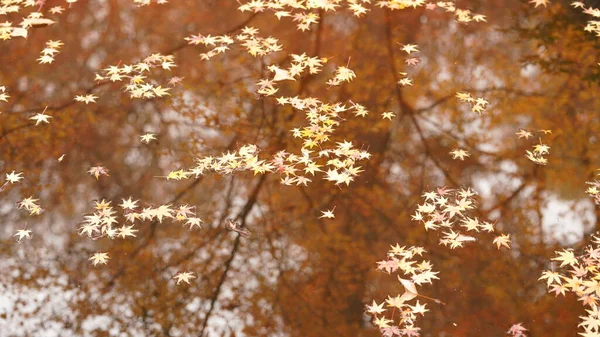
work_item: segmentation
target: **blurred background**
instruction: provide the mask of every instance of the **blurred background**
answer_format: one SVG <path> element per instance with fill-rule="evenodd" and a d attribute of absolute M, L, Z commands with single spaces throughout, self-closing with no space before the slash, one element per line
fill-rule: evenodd
<path fill-rule="evenodd" d="M 514 324 L 522 322 L 532 336 L 571 336 L 577 333 L 578 317 L 585 312 L 575 296 L 548 295 L 540 272 L 554 267 L 549 260 L 560 247 L 583 248 L 598 229 L 599 209 L 584 192 L 600 163 L 597 155 L 599 70 L 598 37 L 583 30 L 590 17 L 560 0 L 543 7 L 516 0 L 457 1 L 457 7 L 485 15 L 487 22 L 462 23 L 443 9 L 410 8 L 392 11 L 369 4 L 370 12 L 358 19 L 342 6 L 336 11 L 315 10 L 321 19 L 307 31 L 299 31 L 291 18 L 277 19 L 271 11 L 241 13 L 235 1 L 177 1 L 140 7 L 127 0 L 65 2 L 49 0 L 0 18 L 17 24 L 28 12 L 39 10 L 58 23 L 30 30 L 27 40 L 19 37 L 0 42 L 0 83 L 11 97 L 0 105 L 0 173 L 22 172 L 25 179 L 0 191 L 0 336 L 380 336 L 365 312 L 365 305 L 404 292 L 396 277 L 376 271 L 376 262 L 385 259 L 390 245 L 423 246 L 440 279 L 419 289 L 421 293 L 447 303 L 427 302 L 428 313 L 419 320 L 422 336 L 502 336 Z M 350 186 L 338 186 L 317 177 L 307 186 L 283 186 L 279 174 L 208 174 L 178 181 L 163 178 L 171 171 L 194 166 L 194 158 L 225 153 L 252 142 L 268 157 L 282 150 L 297 153 L 302 143 L 289 131 L 306 124 L 304 113 L 255 94 L 257 80 L 270 76 L 269 64 L 289 65 L 291 53 L 328 58 L 322 73 L 279 83 L 279 95 L 317 98 L 325 102 L 356 102 L 371 111 L 365 119 L 350 116 L 335 131 L 332 142 L 348 141 L 372 154 L 372 159 L 360 163 L 364 171 Z M 470 187 L 478 193 L 475 215 L 483 220 L 496 221 L 498 229 L 512 237 L 512 250 L 497 250 L 490 234 L 455 251 L 438 244 L 439 234 L 410 219 L 425 192 L 441 187 Z M 137 238 L 94 241 L 77 233 L 84 216 L 92 213 L 95 200 L 105 199 L 115 206 L 131 196 L 143 205 L 193 205 L 204 228 L 191 230 L 171 221 L 137 223 Z M 165 84 L 172 76 L 183 77 L 166 98 L 131 99 L 119 83 L 97 84 L 95 74 L 112 65 L 136 63 L 154 53 L 173 54 L 176 68 L 152 71 L 152 77 Z M 236 36 L 245 25 L 258 28 L 262 37 L 277 37 L 284 50 L 262 57 L 253 57 L 239 46 L 205 61 L 199 56 L 209 49 L 187 44 L 184 38 L 195 34 Z M 485 114 L 479 116 L 454 96 L 464 91 L 491 102 Z M 524 156 L 541 139 L 551 147 L 547 166 L 536 165 Z M 325 84 L 338 66 L 347 66 L 358 75 L 354 81 L 335 87 Z M 37 62 L 49 39 L 64 42 L 51 65 Z M 238 218 L 253 234 L 244 239 L 222 227 L 226 218 Z M 16 205 L 30 195 L 38 199 L 45 212 L 31 216 Z M 399 44 L 417 44 L 420 64 L 409 66 Z M 93 267 L 88 258 L 97 251 L 110 252 L 109 264 Z M 193 271 L 197 278 L 178 287 L 172 277 L 182 271 Z M 29 118 L 46 107 L 52 122 L 36 126 Z M 99 97 L 96 104 L 75 103 L 74 96 L 93 93 Z M 111 170 L 97 180 L 85 171 L 98 164 Z M 32 230 L 32 239 L 16 242 L 14 232 L 25 227 Z M 453 159 L 448 152 L 462 147 L 472 154 L 463 161 Z M 398 86 L 399 72 L 409 73 L 413 86 Z M 140 134 L 157 133 L 157 142 L 140 143 Z M 319 218 L 323 211 L 335 207 L 335 219 Z M 535 133 L 531 139 L 517 138 L 520 128 Z M 397 114 L 391 121 L 380 117 L 385 110 Z M 48 13 L 53 6 L 64 6 L 63 14 Z M 587 6 L 600 6 L 597 1 L 586 1 Z"/>

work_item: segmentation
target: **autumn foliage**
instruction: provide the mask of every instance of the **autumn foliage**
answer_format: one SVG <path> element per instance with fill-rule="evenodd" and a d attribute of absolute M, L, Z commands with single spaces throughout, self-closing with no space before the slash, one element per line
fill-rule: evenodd
<path fill-rule="evenodd" d="M 182 1 L 152 0 L 0 0 L 0 267 L 0 336 L 569 336 L 600 337 L 600 238 L 600 181 L 597 176 L 598 161 L 600 58 L 600 5 L 597 1 L 499 0 L 445 1 L 405 0 L 230 0 Z"/>

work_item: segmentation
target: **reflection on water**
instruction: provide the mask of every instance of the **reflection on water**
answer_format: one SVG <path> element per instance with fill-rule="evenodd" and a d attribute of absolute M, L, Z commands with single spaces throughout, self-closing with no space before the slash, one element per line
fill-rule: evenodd
<path fill-rule="evenodd" d="M 0 6 L 0 16 L 18 28 L 0 28 L 0 140 L 2 267 L 0 302 L 0 336 L 376 336 L 383 335 L 462 336 L 501 335 L 565 336 L 586 330 L 577 318 L 599 298 L 590 290 L 584 301 L 559 283 L 548 293 L 548 272 L 585 279 L 593 272 L 591 234 L 597 230 L 598 208 L 589 184 L 600 164 L 597 159 L 597 39 L 588 23 L 594 12 L 560 3 L 488 1 L 457 2 L 391 1 L 380 2 L 302 1 L 293 9 L 288 2 L 258 1 L 236 3 L 124 1 L 62 3 L 14 1 Z M 564 247 L 574 247 L 574 257 L 554 254 Z M 565 259 L 584 268 L 566 272 Z"/>

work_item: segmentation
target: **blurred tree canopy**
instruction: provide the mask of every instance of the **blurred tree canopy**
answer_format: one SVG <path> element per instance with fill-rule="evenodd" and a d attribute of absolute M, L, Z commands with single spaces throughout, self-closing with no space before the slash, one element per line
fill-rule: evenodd
<path fill-rule="evenodd" d="M 574 295 L 548 295 L 541 273 L 555 267 L 552 252 L 563 247 L 583 248 L 600 226 L 599 209 L 584 191 L 600 165 L 597 153 L 600 102 L 597 94 L 600 75 L 597 31 L 585 29 L 598 1 L 586 1 L 582 9 L 566 1 L 482 0 L 428 3 L 416 0 L 354 1 L 281 1 L 280 20 L 266 4 L 277 1 L 152 1 L 148 0 L 32 1 L 0 0 L 0 63 L 0 170 L 2 174 L 0 318 L 0 336 L 381 336 L 364 306 L 404 292 L 398 279 L 376 270 L 391 245 L 424 247 L 439 279 L 418 291 L 445 304 L 427 301 L 428 314 L 418 318 L 421 336 L 500 336 L 520 321 L 531 336 L 566 336 L 576 334 L 584 308 Z M 411 219 L 426 193 L 444 186 L 453 189 L 469 188 L 478 193 L 472 213 L 511 237 L 511 249 L 497 249 L 488 233 L 476 233 L 477 240 L 457 250 L 438 244 L 440 235 Z M 350 141 L 356 152 L 348 156 L 359 171 L 348 184 L 327 181 L 326 153 L 318 156 L 322 172 L 311 175 L 300 164 L 298 175 L 312 180 L 303 185 L 284 162 L 261 173 L 224 167 L 193 175 L 199 158 L 221 158 L 227 154 L 254 151 L 266 162 L 291 154 L 312 156 Z M 154 216 L 134 220 L 135 236 L 103 234 L 90 239 L 81 226 L 108 203 L 121 214 L 122 200 L 138 200 L 137 209 Z M 319 121 L 321 128 L 335 128 L 323 142 L 311 147 L 293 131 L 311 125 L 299 100 L 309 98 L 328 104 L 323 111 L 335 110 L 336 102 L 355 109 Z M 256 28 L 261 38 L 275 38 L 282 48 L 262 55 L 251 55 L 240 39 L 229 45 L 209 37 L 250 35 L 248 27 Z M 285 72 L 296 64 L 294 54 L 322 61 L 322 71 L 295 76 Z M 525 153 L 541 143 L 551 147 L 546 166 L 529 161 Z M 119 81 L 110 66 L 151 65 L 136 79 L 126 72 Z M 461 92 L 488 101 L 482 114 L 456 97 Z M 328 83 L 340 68 L 352 70 L 357 78 Z M 227 218 L 252 234 L 247 238 L 225 228 Z M 93 265 L 89 258 L 101 251 L 111 256 L 106 264 Z M 189 205 L 202 225 L 187 221 L 193 216 L 175 211 Z M 186 283 L 172 278 L 188 270 L 195 278 Z M 450 152 L 462 148 L 471 155 L 459 161 Z M 161 204 L 171 206 L 163 219 L 156 215 Z M 278 90 L 274 96 L 256 92 L 271 86 Z M 131 224 L 120 215 L 114 228 Z M 518 137 L 519 130 L 531 131 L 532 137 Z M 288 13 L 287 3 L 303 4 Z M 14 184 L 8 176 L 23 172 Z M 38 199 L 35 205 L 22 202 L 27 198 Z M 412 44 L 419 49 L 409 52 L 403 49 Z M 370 158 L 352 158 L 368 151 Z M 145 91 L 154 97 L 134 97 Z M 359 117 L 361 106 L 369 113 Z M 336 217 L 323 216 L 330 209 Z"/>

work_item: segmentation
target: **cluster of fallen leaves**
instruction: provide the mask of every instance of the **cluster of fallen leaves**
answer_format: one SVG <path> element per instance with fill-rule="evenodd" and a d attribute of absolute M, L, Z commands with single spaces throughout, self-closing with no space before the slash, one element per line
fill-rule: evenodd
<path fill-rule="evenodd" d="M 32 197 L 25 198 L 18 203 L 18 208 L 20 209 L 24 209 L 29 212 L 29 215 L 39 215 L 43 211 L 42 207 L 38 204 L 39 199 L 35 199 L 31 196 Z"/>
<path fill-rule="evenodd" d="M 545 280 L 549 293 L 566 296 L 566 293 L 573 293 L 583 305 L 585 309 L 585 315 L 580 316 L 581 321 L 578 326 L 584 329 L 578 334 L 585 337 L 600 337 L 600 312 L 598 308 L 600 297 L 600 237 L 594 235 L 590 244 L 585 247 L 581 252 L 577 253 L 571 249 L 565 249 L 555 252 L 555 257 L 551 259 L 560 263 L 558 272 L 554 268 L 544 271 L 538 280 Z M 542 142 L 540 137 L 540 143 L 535 145 L 533 152 L 527 150 L 527 158 L 543 166 L 548 161 L 542 156 L 549 153 L 550 147 Z M 586 191 L 594 200 L 596 204 L 600 204 L 600 181 L 596 179 L 585 183 L 589 185 Z M 581 8 L 583 13 L 590 15 L 596 18 L 600 18 L 600 9 L 591 7 L 586 8 L 584 2 L 575 1 L 570 4 L 575 8 Z M 590 20 L 583 30 L 600 35 L 600 21 Z M 532 137 L 532 133 L 521 129 L 517 134 L 521 137 L 526 138 Z M 545 0 L 530 0 L 535 6 L 542 5 L 546 6 L 549 1 Z M 545 134 L 551 133 L 551 130 L 539 130 Z"/>
<path fill-rule="evenodd" d="M 420 62 L 419 58 L 412 55 L 414 53 L 419 52 L 418 46 L 413 44 L 405 44 L 401 46 L 401 50 L 408 54 L 409 57 L 405 60 L 405 64 L 409 66 L 417 66 Z M 398 85 L 403 86 L 413 86 L 412 78 L 408 76 L 408 73 L 404 72 L 400 72 L 399 75 Z"/>
<path fill-rule="evenodd" d="M 405 45 L 401 45 L 401 50 L 407 53 L 409 57 L 405 59 L 404 63 L 408 66 L 417 66 L 421 61 L 421 59 L 411 54 L 419 52 L 417 45 L 411 44 L 407 44 Z M 403 85 L 412 85 L 411 78 L 405 77 L 399 80 L 398 84 Z M 407 76 L 407 73 L 401 72 L 400 75 L 403 76 Z"/>
<path fill-rule="evenodd" d="M 38 215 L 42 213 L 43 209 L 38 203 L 39 200 L 32 197 L 27 197 L 29 198 L 25 198 L 18 203 L 17 202 L 18 209 L 24 209 L 29 212 L 29 215 Z M 0 191 L 2 191 L 9 185 L 15 184 L 20 182 L 24 178 L 22 172 L 17 172 L 13 171 L 5 174 L 5 178 L 4 182 L 0 187 Z M 19 236 L 19 242 L 23 237 L 24 236 Z M 17 234 L 20 232 L 18 230 Z"/>
<path fill-rule="evenodd" d="M 22 199 L 17 205 L 18 209 L 24 209 L 29 212 L 30 216 L 34 215 L 38 215 L 42 213 L 43 209 L 39 204 L 38 199 L 34 199 L 33 196 Z M 0 192 L 4 190 L 7 186 L 19 183 L 23 178 L 23 172 L 17 172 L 13 171 L 5 174 L 4 183 L 0 187 Z M 14 236 L 20 241 L 24 238 L 31 239 L 32 230 L 25 228 L 23 229 L 19 229 Z"/>
<path fill-rule="evenodd" d="M 423 196 L 424 202 L 419 205 L 412 219 L 423 224 L 426 230 L 434 230 L 443 229 L 444 231 L 439 243 L 453 249 L 461 247 L 466 243 L 476 241 L 475 237 L 463 234 L 463 232 L 472 233 L 476 233 L 481 231 L 491 233 L 495 231 L 494 224 L 485 221 L 481 221 L 475 216 L 470 216 L 469 211 L 475 208 L 476 204 L 474 197 L 477 194 L 469 188 L 453 189 L 442 187 L 434 191 L 426 192 Z M 493 239 L 493 243 L 499 248 L 503 246 L 510 249 L 510 235 L 501 234 Z"/>
<path fill-rule="evenodd" d="M 470 103 L 471 111 L 481 115 L 485 113 L 489 103 L 485 98 L 479 97 L 473 97 L 470 93 L 466 92 L 457 92 L 456 97 L 462 102 Z"/>
<path fill-rule="evenodd" d="M 547 158 L 544 156 L 549 154 L 550 146 L 542 142 L 542 138 L 540 136 L 539 140 L 539 144 L 533 145 L 532 151 L 526 150 L 526 157 L 531 161 L 539 165 L 547 165 Z M 532 132 L 522 129 L 521 129 L 516 133 L 518 136 L 518 138 L 523 138 L 528 139 L 533 136 Z M 550 130 L 537 130 L 544 135 L 550 134 L 553 132 Z"/>
<path fill-rule="evenodd" d="M 157 221 L 160 223 L 167 219 L 189 226 L 190 230 L 196 227 L 201 228 L 202 220 L 196 216 L 195 207 L 187 205 L 181 205 L 174 207 L 168 204 L 156 207 L 150 206 L 141 208 L 138 204 L 139 200 L 127 199 L 122 199 L 119 207 L 121 211 L 120 217 L 117 211 L 111 205 L 111 201 L 102 200 L 94 202 L 94 209 L 93 213 L 85 216 L 83 221 L 78 229 L 80 235 L 84 235 L 94 240 L 104 237 L 111 239 L 119 237 L 123 239 L 130 237 L 136 237 L 136 224 L 148 221 Z M 108 253 L 95 253 L 91 259 L 94 265 L 101 264 L 105 264 L 108 260 Z"/>
<path fill-rule="evenodd" d="M 357 161 L 370 158 L 370 154 L 366 151 L 355 148 L 351 141 L 338 142 L 335 147 L 327 146 L 335 129 L 343 121 L 342 114 L 353 111 L 355 116 L 365 117 L 369 112 L 362 105 L 351 102 L 347 105 L 342 103 L 325 103 L 311 97 L 304 98 L 280 96 L 276 98 L 278 104 L 290 106 L 294 109 L 304 112 L 309 125 L 291 130 L 294 137 L 302 139 L 300 151 L 293 153 L 282 151 L 277 153 L 270 158 L 260 159 L 258 146 L 251 144 L 244 145 L 238 151 L 231 151 L 215 157 L 207 156 L 196 159 L 197 165 L 189 169 L 179 169 L 171 172 L 166 176 L 167 180 L 179 180 L 202 175 L 209 172 L 221 174 L 229 174 L 242 171 L 252 171 L 255 175 L 271 172 L 282 175 L 281 183 L 285 185 L 307 185 L 317 172 L 322 172 L 326 180 L 333 181 L 337 185 L 344 184 L 349 185 L 362 170 L 360 166 L 356 166 Z M 312 75 L 320 73 L 325 59 L 316 57 L 309 57 L 305 54 L 292 54 L 290 65 L 286 70 L 272 64 L 267 68 L 273 72 L 273 78 L 259 80 L 257 94 L 265 96 L 274 95 L 280 89 L 276 87 L 276 82 L 287 80 L 294 81 L 306 72 Z M 189 43 L 209 45 L 213 43 L 233 43 L 233 39 L 224 36 L 216 37 L 198 35 L 187 39 Z M 353 71 L 346 67 L 338 67 L 333 78 L 327 84 L 335 85 L 352 80 L 356 76 Z M 247 41 L 258 32 L 254 28 L 242 29 L 242 40 Z M 319 151 L 313 151 L 318 146 Z"/>
<path fill-rule="evenodd" d="M 167 204 L 156 207 L 150 206 L 142 208 L 138 204 L 139 200 L 129 199 L 122 199 L 120 206 L 122 219 L 120 220 L 115 209 L 111 205 L 110 201 L 103 200 L 94 202 L 95 205 L 93 213 L 85 216 L 83 221 L 79 228 L 79 234 L 87 236 L 93 240 L 95 240 L 105 237 L 112 239 L 119 237 L 123 239 L 134 237 L 139 230 L 135 228 L 135 224 L 147 221 L 157 221 L 161 224 L 165 218 L 188 226 L 191 231 L 194 227 L 202 228 L 201 223 L 203 222 L 200 218 L 196 216 L 195 207 L 187 205 L 181 205 L 174 207 Z M 109 252 L 96 252 L 89 259 L 94 266 L 101 264 L 107 264 L 110 259 Z M 181 272 L 172 277 L 177 280 L 177 285 L 184 282 L 189 284 L 191 279 L 195 278 L 192 272 Z M 31 231 L 25 233 L 21 230 L 15 235 L 19 235 L 19 240 L 26 234 L 30 235 Z"/>
<path fill-rule="evenodd" d="M 556 296 L 571 293 L 575 294 L 582 303 L 586 309 L 586 315 L 580 316 L 581 320 L 580 326 L 585 330 L 579 334 L 585 337 L 600 337 L 600 313 L 598 309 L 600 294 L 600 238 L 593 235 L 591 244 L 585 247 L 583 251 L 579 255 L 570 249 L 566 249 L 556 252 L 556 256 L 551 260 L 560 262 L 559 271 L 551 270 L 545 270 L 539 280 L 545 280 L 550 293 L 554 293 Z"/>
<path fill-rule="evenodd" d="M 95 81 L 100 81 L 121 82 L 127 80 L 124 90 L 129 93 L 131 98 L 143 98 L 145 99 L 158 98 L 169 95 L 170 88 L 163 87 L 152 80 L 148 80 L 146 75 L 153 69 L 160 68 L 168 71 L 172 68 L 176 66 L 173 55 L 163 55 L 156 53 L 147 57 L 142 61 L 135 64 L 127 64 L 114 66 L 110 66 L 95 76 Z M 87 100 L 80 100 L 86 103 L 93 102 L 97 96 L 89 95 L 87 96 L 78 96 L 83 98 L 87 97 Z"/>
<path fill-rule="evenodd" d="M 398 280 L 404 288 L 404 292 L 394 297 L 390 296 L 383 302 L 379 304 L 375 301 L 366 307 L 366 312 L 373 317 L 373 322 L 380 330 L 383 336 L 390 337 L 395 335 L 400 336 L 419 336 L 420 328 L 416 326 L 417 315 L 424 315 L 428 310 L 425 304 L 421 304 L 419 300 L 412 301 L 418 297 L 440 303 L 441 301 L 419 294 L 417 287 L 427 283 L 431 284 L 433 279 L 438 279 L 437 272 L 432 271 L 432 264 L 426 260 L 418 260 L 421 255 L 426 252 L 422 247 L 401 247 L 397 244 L 387 252 L 387 259 L 377 262 L 377 269 L 388 274 L 398 273 Z"/>
<path fill-rule="evenodd" d="M 265 56 L 272 53 L 277 52 L 282 50 L 282 46 L 276 38 L 272 37 L 263 38 L 258 36 L 259 30 L 253 27 L 244 27 L 238 35 L 233 38 L 227 35 L 218 36 L 204 35 L 200 34 L 185 38 L 188 43 L 192 45 L 199 45 L 201 44 L 207 47 L 212 47 L 212 49 L 205 53 L 200 54 L 200 57 L 204 60 L 208 60 L 217 55 L 225 52 L 230 49 L 230 45 L 234 44 L 236 39 L 243 46 L 250 55 L 255 56 Z"/>
<path fill-rule="evenodd" d="M 592 180 L 594 181 L 589 181 L 585 183 L 589 185 L 591 185 L 586 189 L 586 193 L 590 195 L 594 200 L 597 205 L 600 205 L 600 180 L 596 179 Z"/>
<path fill-rule="evenodd" d="M 547 144 L 543 144 L 540 139 L 540 143 L 533 146 L 533 151 L 526 150 L 526 157 L 533 162 L 540 165 L 546 165 L 547 163 L 547 158 L 543 155 L 549 154 L 549 150 L 550 148 Z"/>
<path fill-rule="evenodd" d="M 286 17 L 292 18 L 294 22 L 297 22 L 297 28 L 303 31 L 311 29 L 311 25 L 319 22 L 320 18 L 319 11 L 328 12 L 336 11 L 340 8 L 345 8 L 351 12 L 355 17 L 360 17 L 366 14 L 370 9 L 371 0 L 311 0 L 307 1 L 301 0 L 288 0 L 284 1 L 276 0 L 246 0 L 237 8 L 243 12 L 247 11 L 257 13 L 269 10 L 279 19 Z M 383 0 L 375 2 L 377 7 L 384 8 L 391 10 L 398 10 L 408 8 L 424 7 L 428 10 L 435 10 L 440 9 L 446 12 L 453 13 L 457 21 L 464 23 L 473 22 L 483 22 L 486 20 L 484 15 L 474 13 L 467 9 L 463 9 L 457 8 L 454 1 L 448 1 L 428 2 L 424 0 Z"/>
<path fill-rule="evenodd" d="M 570 4 L 575 8 L 578 8 L 582 9 L 582 13 L 592 16 L 594 18 L 600 18 L 600 9 L 591 7 L 586 8 L 585 3 L 580 1 L 574 1 Z M 600 37 L 600 20 L 589 20 L 584 28 L 585 32 L 591 32 L 596 34 L 596 36 Z M 538 0 L 536 1 L 542 1 Z"/>
<path fill-rule="evenodd" d="M 115 209 L 111 206 L 111 202 L 106 200 L 94 201 L 94 210 L 92 214 L 86 215 L 78 229 L 80 235 L 84 235 L 94 240 L 105 237 L 109 239 L 135 237 L 139 229 L 135 229 L 136 224 L 146 221 L 157 221 L 161 223 L 166 219 L 181 223 L 191 230 L 195 227 L 202 228 L 203 221 L 195 215 L 195 207 L 184 204 L 174 207 L 168 204 L 155 207 L 151 206 L 143 207 L 138 206 L 139 200 L 123 199 L 119 206 L 121 210 L 120 217 Z M 23 199 L 17 203 L 19 209 L 23 209 L 29 212 L 29 215 L 39 215 L 43 210 L 38 201 L 32 196 Z M 24 178 L 22 172 L 13 171 L 5 174 L 4 182 L 0 188 L 0 192 L 8 185 L 17 184 Z M 107 264 L 110 259 L 109 252 L 96 252 L 89 259 L 94 266 L 101 264 Z M 23 228 L 16 231 L 14 235 L 18 242 L 25 238 L 31 239 L 32 229 Z M 108 170 L 101 166 L 91 167 L 88 172 L 97 178 L 101 175 L 108 176 Z M 195 276 L 189 272 L 183 272 L 174 276 L 178 283 L 187 282 Z"/>
<path fill-rule="evenodd" d="M 55 41 L 51 40 L 47 42 L 46 41 L 46 46 L 47 47 L 42 50 L 41 55 L 37 60 L 38 60 L 40 64 L 49 64 L 53 62 L 55 54 L 59 53 L 59 51 L 60 47 L 64 44 L 60 41 Z"/>
<path fill-rule="evenodd" d="M 355 165 L 360 159 L 367 159 L 371 156 L 368 152 L 356 149 L 350 141 L 338 142 L 336 147 L 316 152 L 303 148 L 300 154 L 296 154 L 283 151 L 278 152 L 269 160 L 259 158 L 259 150 L 257 146 L 252 144 L 242 146 L 239 150 L 231 151 L 216 157 L 208 156 L 196 159 L 196 166 L 186 170 L 182 169 L 171 172 L 166 176 L 167 180 L 180 180 L 207 174 L 212 172 L 224 175 L 244 171 L 251 171 L 255 174 L 276 173 L 282 176 L 280 181 L 284 185 L 306 185 L 313 180 L 309 179 L 318 172 L 323 175 L 323 179 L 334 182 L 338 185 L 344 184 L 349 185 L 362 170 L 360 166 Z M 325 172 L 322 168 L 328 168 Z"/>
<path fill-rule="evenodd" d="M 55 21 L 45 17 L 41 11 L 32 11 L 25 15 L 25 11 L 29 8 L 33 10 L 37 10 L 39 5 L 37 1 L 29 0 L 4 0 L 0 2 L 0 18 L 5 15 L 13 14 L 17 14 L 21 15 L 22 22 L 17 26 L 10 21 L 0 22 L 0 40 L 8 40 L 14 37 L 19 37 L 28 38 L 30 28 L 40 28 L 55 24 Z M 63 8 L 59 6 L 55 6 L 48 11 L 52 14 L 60 14 Z M 75 2 L 78 0 L 67 0 L 67 2 Z"/>
<path fill-rule="evenodd" d="M 318 74 L 322 69 L 323 65 L 326 61 L 325 59 L 317 57 L 310 57 L 303 53 L 304 54 L 291 54 L 291 61 L 289 66 L 287 69 L 283 69 L 276 65 L 270 65 L 268 68 L 273 74 L 272 82 L 277 82 L 285 80 L 290 80 L 294 81 L 300 77 L 304 72 L 308 70 L 308 73 L 312 75 Z"/>
<path fill-rule="evenodd" d="M 86 215 L 82 224 L 79 228 L 80 235 L 85 235 L 95 240 L 104 237 L 112 239 L 119 237 L 124 239 L 130 236 L 135 237 L 138 230 L 134 228 L 136 222 L 145 221 L 157 221 L 161 224 L 164 219 L 170 219 L 190 226 L 190 230 L 196 227 L 201 228 L 202 220 L 195 215 L 194 207 L 187 205 L 181 205 L 175 208 L 168 204 L 155 207 L 150 206 L 142 208 L 138 205 L 139 200 L 126 199 L 122 199 L 122 203 L 119 205 L 122 211 L 122 217 L 126 220 L 126 224 L 122 224 L 120 228 L 116 228 L 119 223 L 117 213 L 111 205 L 111 202 L 105 200 L 95 201 L 94 212 L 90 215 Z"/>

